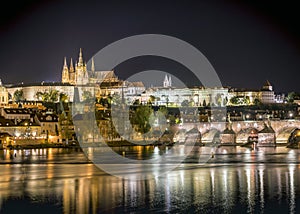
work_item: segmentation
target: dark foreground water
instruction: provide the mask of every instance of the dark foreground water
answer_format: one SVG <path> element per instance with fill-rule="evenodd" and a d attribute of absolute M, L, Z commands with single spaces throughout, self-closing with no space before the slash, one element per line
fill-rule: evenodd
<path fill-rule="evenodd" d="M 216 152 L 215 157 L 206 164 L 196 164 L 197 151 L 192 152 L 187 161 L 163 177 L 157 177 L 151 180 L 131 181 L 109 175 L 100 170 L 87 160 L 81 150 L 71 149 L 41 149 L 10 151 L 0 150 L 0 213 L 149 213 L 163 213 L 167 212 L 174 213 L 300 213 L 300 151 L 283 148 L 268 148 L 257 150 L 251 150 L 247 148 L 221 147 Z M 128 156 L 137 157 L 158 155 L 165 152 L 165 148 L 151 147 L 129 147 L 127 148 L 114 148 L 119 153 Z"/>

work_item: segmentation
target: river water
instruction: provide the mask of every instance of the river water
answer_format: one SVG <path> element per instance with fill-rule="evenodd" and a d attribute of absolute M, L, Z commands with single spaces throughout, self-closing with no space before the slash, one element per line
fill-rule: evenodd
<path fill-rule="evenodd" d="M 0 213 L 129 213 L 184 213 L 300 213 L 300 150 L 281 147 L 273 148 L 260 148 L 256 150 L 238 147 L 220 147 L 215 152 L 215 156 L 203 164 L 197 164 L 198 155 L 195 149 L 184 162 L 173 170 L 160 177 L 156 177 L 149 180 L 128 180 L 110 175 L 101 170 L 88 160 L 80 149 L 55 148 L 22 150 L 0 150 Z M 123 147 L 113 149 L 118 153 L 131 158 L 152 157 L 164 153 L 167 148 L 153 147 Z"/>

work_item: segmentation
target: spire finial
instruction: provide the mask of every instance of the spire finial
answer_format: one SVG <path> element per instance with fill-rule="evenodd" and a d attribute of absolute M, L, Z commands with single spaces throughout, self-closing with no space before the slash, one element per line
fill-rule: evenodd
<path fill-rule="evenodd" d="M 78 61 L 78 65 L 83 65 L 83 60 L 82 53 L 82 49 L 80 48 L 79 59 Z"/>
<path fill-rule="evenodd" d="M 70 72 L 74 72 L 74 70 L 72 58 L 71 57 L 70 64 L 70 70 L 69 68 Z"/>
<path fill-rule="evenodd" d="M 67 67 L 66 57 L 64 57 L 64 67 Z"/>

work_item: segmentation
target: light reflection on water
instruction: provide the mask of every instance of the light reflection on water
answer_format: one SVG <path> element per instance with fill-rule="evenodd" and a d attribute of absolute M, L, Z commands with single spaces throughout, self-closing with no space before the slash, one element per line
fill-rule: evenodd
<path fill-rule="evenodd" d="M 195 212 L 200 213 L 204 212 L 229 213 L 272 213 L 285 212 L 296 213 L 300 211 L 300 179 L 299 150 L 291 150 L 284 148 L 267 148 L 256 151 L 245 148 L 225 147 L 217 149 L 215 158 L 210 160 L 208 164 L 199 165 L 192 162 L 198 159 L 196 150 L 191 156 L 186 163 L 162 177 L 157 177 L 151 180 L 133 181 L 118 178 L 106 174 L 87 161 L 85 157 L 79 150 L 69 149 L 52 149 L 18 150 L 12 152 L 17 153 L 16 157 L 11 158 L 7 151 L 0 151 L 0 213 L 14 213 L 27 210 L 50 213 L 84 213 L 123 212 Z M 152 149 L 117 148 L 121 154 L 125 151 L 125 156 L 140 157 L 145 152 L 145 156 L 158 155 L 164 151 L 157 147 Z"/>

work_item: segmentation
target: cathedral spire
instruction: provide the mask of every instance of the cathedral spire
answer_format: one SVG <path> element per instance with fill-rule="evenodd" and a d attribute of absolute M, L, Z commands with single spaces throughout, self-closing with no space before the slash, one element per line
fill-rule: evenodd
<path fill-rule="evenodd" d="M 67 64 L 66 57 L 64 57 L 64 68 L 67 68 Z"/>
<path fill-rule="evenodd" d="M 83 64 L 82 50 L 80 47 L 79 59 L 78 62 L 78 66 L 82 66 Z"/>
<path fill-rule="evenodd" d="M 163 87 L 170 87 L 170 84 L 169 79 L 167 74 L 166 73 L 163 83 Z"/>
<path fill-rule="evenodd" d="M 94 59 L 92 56 L 91 67 L 91 71 L 94 72 L 95 72 L 95 68 Z"/>
<path fill-rule="evenodd" d="M 75 82 L 75 75 L 73 63 L 72 57 L 70 61 L 69 76 L 69 80 L 70 84 L 73 84 L 74 86 Z"/>
<path fill-rule="evenodd" d="M 70 64 L 70 72 L 74 72 L 74 70 L 72 58 L 71 57 Z"/>

